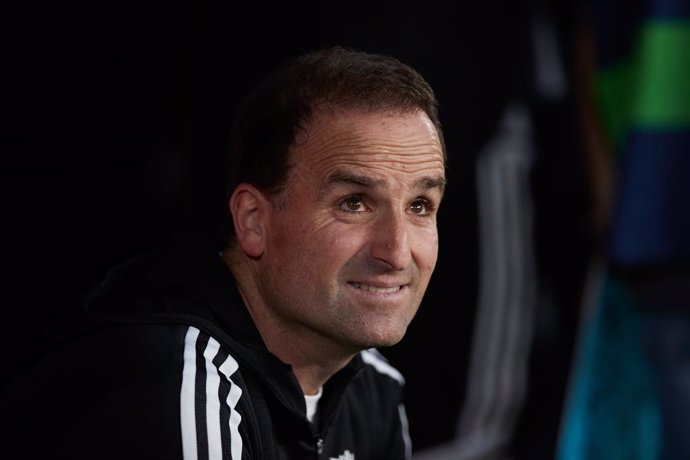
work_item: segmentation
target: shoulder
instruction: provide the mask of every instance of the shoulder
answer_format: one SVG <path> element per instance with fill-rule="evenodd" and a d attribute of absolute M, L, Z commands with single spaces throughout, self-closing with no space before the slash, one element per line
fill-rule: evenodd
<path fill-rule="evenodd" d="M 212 375 L 212 365 L 217 364 L 218 372 L 233 373 L 231 353 L 209 335 L 190 325 L 157 323 L 106 327 L 67 341 L 49 350 L 4 388 L 0 396 L 1 411 L 16 422 L 2 437 L 12 445 L 23 446 L 38 457 L 48 458 L 63 454 L 73 458 L 88 458 L 90 453 L 99 452 L 99 458 L 127 458 L 127 449 L 137 448 L 144 456 L 177 458 L 182 450 L 181 426 L 194 425 L 195 419 L 185 418 L 184 407 L 193 407 L 196 393 L 208 391 L 206 375 Z M 223 393 L 222 378 L 216 386 Z"/>
<path fill-rule="evenodd" d="M 3 391 L 0 400 L 2 411 L 16 422 L 4 435 L 8 435 L 6 442 L 20 447 L 29 457 L 44 458 L 63 456 L 74 458 L 85 458 L 98 451 L 108 458 L 115 458 L 127 446 L 135 446 L 148 456 L 149 448 L 162 449 L 163 455 L 179 451 L 178 443 L 169 441 L 179 439 L 176 409 L 179 392 L 179 372 L 183 359 L 174 357 L 180 346 L 184 328 L 179 326 L 140 325 L 109 327 L 73 338 L 53 347 L 25 368 Z"/>
<path fill-rule="evenodd" d="M 396 383 L 400 386 L 404 386 L 405 382 L 405 379 L 401 372 L 390 363 L 387 358 L 374 348 L 361 351 L 360 356 L 367 370 L 375 375 L 380 379 L 389 380 Z"/>
<path fill-rule="evenodd" d="M 401 403 L 405 380 L 403 376 L 381 353 L 374 349 L 361 351 L 356 358 L 361 369 L 349 388 L 349 399 L 355 400 L 360 404 L 365 403 L 368 408 L 379 407 L 383 412 L 396 407 Z"/>

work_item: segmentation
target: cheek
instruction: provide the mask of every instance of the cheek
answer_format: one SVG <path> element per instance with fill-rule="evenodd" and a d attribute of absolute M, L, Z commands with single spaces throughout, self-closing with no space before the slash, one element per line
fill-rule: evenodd
<path fill-rule="evenodd" d="M 359 228 L 347 225 L 338 224 L 334 224 L 322 227 L 317 231 L 311 233 L 309 240 L 312 252 L 313 260 L 320 260 L 323 265 L 342 265 L 354 257 L 363 243 L 363 232 Z"/>
<path fill-rule="evenodd" d="M 305 252 L 300 255 L 306 266 L 305 270 L 309 271 L 313 279 L 320 279 L 329 284 L 336 283 L 343 277 L 351 273 L 353 268 L 362 264 L 362 254 L 367 242 L 366 230 L 363 226 L 349 225 L 338 222 L 330 222 L 329 224 L 318 228 L 318 230 L 311 233 L 306 237 Z"/>
<path fill-rule="evenodd" d="M 266 254 L 267 260 L 270 264 L 276 266 L 281 273 L 287 271 L 294 271 L 293 265 L 310 249 L 304 245 L 310 240 L 304 238 L 304 232 L 301 227 L 302 223 L 289 219 L 284 218 L 274 220 L 271 227 L 267 233 L 268 242 Z"/>
<path fill-rule="evenodd" d="M 292 263 L 296 260 L 300 261 L 305 272 L 318 272 L 324 270 L 328 266 L 341 264 L 354 255 L 362 241 L 361 231 L 355 227 L 328 220 L 321 222 L 317 220 L 308 221 L 290 220 L 286 219 L 281 225 L 274 227 L 271 237 L 275 250 L 281 254 L 283 259 L 289 256 L 290 260 L 284 260 L 285 263 Z"/>
<path fill-rule="evenodd" d="M 415 234 L 413 253 L 416 254 L 417 262 L 421 270 L 429 273 L 434 270 L 437 261 L 439 245 L 438 240 L 438 234 L 436 230 L 428 229 Z"/>

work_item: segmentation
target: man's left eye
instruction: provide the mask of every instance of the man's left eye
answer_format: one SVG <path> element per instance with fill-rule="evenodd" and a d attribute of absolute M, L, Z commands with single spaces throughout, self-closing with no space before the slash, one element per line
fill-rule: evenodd
<path fill-rule="evenodd" d="M 415 214 L 425 215 L 429 213 L 429 204 L 427 200 L 420 199 L 413 201 L 410 207 L 410 211 Z"/>

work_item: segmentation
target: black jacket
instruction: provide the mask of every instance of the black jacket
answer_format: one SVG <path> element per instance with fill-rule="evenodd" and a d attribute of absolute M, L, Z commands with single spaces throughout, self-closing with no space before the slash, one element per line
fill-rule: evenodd
<path fill-rule="evenodd" d="M 319 459 L 364 460 L 402 459 L 409 457 L 410 448 L 402 397 L 403 377 L 374 350 L 363 351 L 325 384 L 315 426 L 305 418 L 305 400 L 291 368 L 267 350 L 241 299 L 229 270 L 211 244 L 184 237 L 111 270 L 86 301 L 84 311 L 61 328 L 60 345 L 52 347 L 42 359 L 3 391 L 0 409 L 5 422 L 3 449 L 13 446 L 18 458 L 219 459 Z"/>

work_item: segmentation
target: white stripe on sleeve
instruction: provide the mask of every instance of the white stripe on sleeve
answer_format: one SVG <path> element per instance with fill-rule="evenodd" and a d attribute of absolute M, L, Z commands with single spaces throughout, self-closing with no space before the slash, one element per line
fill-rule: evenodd
<path fill-rule="evenodd" d="M 196 363 L 196 343 L 199 333 L 198 329 L 190 327 L 187 332 L 185 338 L 183 356 L 183 361 L 182 381 L 180 397 L 180 407 L 181 429 L 183 456 L 184 460 L 197 460 L 196 424 L 195 421 L 195 385 Z"/>
<path fill-rule="evenodd" d="M 219 371 L 226 377 L 231 384 L 231 387 L 227 399 L 227 404 L 230 409 L 229 427 L 231 436 L 231 460 L 241 460 L 242 450 L 242 439 L 239 433 L 239 425 L 241 421 L 241 415 L 236 411 L 236 406 L 242 394 L 242 389 L 230 379 L 231 375 L 238 369 L 238 364 L 230 355 L 219 368 Z"/>
<path fill-rule="evenodd" d="M 206 377 L 206 421 L 208 441 L 208 446 L 209 460 L 222 460 L 222 446 L 220 416 L 220 401 L 218 397 L 220 382 L 220 377 L 213 361 L 219 350 L 219 343 L 210 337 L 203 354 L 205 359 Z"/>

